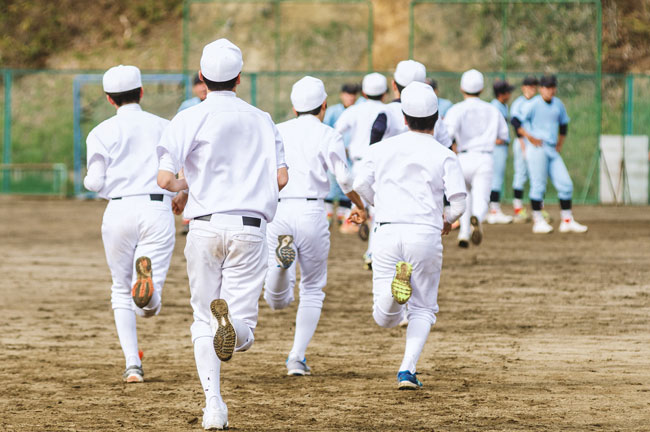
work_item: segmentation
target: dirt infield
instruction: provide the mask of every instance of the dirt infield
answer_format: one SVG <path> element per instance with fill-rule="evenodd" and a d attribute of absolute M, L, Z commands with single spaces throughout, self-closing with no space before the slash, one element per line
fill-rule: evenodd
<path fill-rule="evenodd" d="M 483 246 L 466 250 L 456 248 L 453 235 L 445 240 L 444 264 L 439 299 L 440 313 L 419 364 L 424 390 L 416 392 L 397 392 L 395 376 L 403 351 L 404 329 L 379 329 L 371 318 L 371 276 L 361 268 L 360 256 L 366 246 L 355 237 L 333 234 L 327 295 L 320 325 L 306 356 L 315 376 L 301 378 L 285 377 L 284 359 L 291 346 L 296 304 L 285 311 L 273 312 L 262 301 L 255 346 L 223 366 L 222 392 L 229 407 L 232 431 L 300 431 L 649 430 L 650 418 L 650 271 L 650 208 L 577 208 L 578 219 L 590 227 L 587 235 L 532 236 L 529 225 L 487 227 Z M 110 309 L 110 279 L 99 234 L 104 202 L 43 201 L 0 197 L 0 243 L 2 247 L 0 301 L 0 431 L 199 431 L 203 396 L 195 368 L 189 330 L 192 318 L 183 252 L 185 241 L 179 234 L 159 318 L 137 321 L 147 382 L 142 385 L 122 385 L 123 360 Z"/>

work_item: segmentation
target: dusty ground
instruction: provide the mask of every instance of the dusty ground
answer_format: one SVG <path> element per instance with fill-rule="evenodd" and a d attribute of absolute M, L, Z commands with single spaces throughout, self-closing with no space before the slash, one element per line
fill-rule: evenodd
<path fill-rule="evenodd" d="M 424 390 L 416 392 L 397 392 L 395 374 L 402 355 L 404 329 L 382 330 L 371 321 L 370 274 L 362 270 L 359 258 L 365 245 L 356 238 L 333 235 L 329 282 L 322 321 L 307 355 L 315 376 L 303 378 L 285 377 L 284 359 L 291 345 L 295 305 L 286 311 L 274 313 L 262 303 L 255 347 L 223 367 L 223 395 L 229 406 L 232 430 L 324 431 L 609 430 L 648 430 L 650 418 L 650 339 L 649 318 L 650 208 L 577 208 L 578 219 L 591 227 L 587 235 L 532 236 L 528 226 L 487 227 L 485 244 L 467 251 L 457 249 L 452 237 L 445 240 L 445 260 L 440 293 L 440 314 L 419 364 Z M 114 328 L 109 302 L 109 277 L 99 233 L 103 202 L 17 200 L 0 197 L 0 244 L 2 248 L 0 300 L 0 430 L 29 431 L 199 430 L 203 396 L 195 370 L 189 331 L 191 316 L 183 254 L 184 238 L 179 236 L 165 292 L 162 316 L 138 323 L 147 383 L 125 386 L 121 381 L 123 359 Z"/>

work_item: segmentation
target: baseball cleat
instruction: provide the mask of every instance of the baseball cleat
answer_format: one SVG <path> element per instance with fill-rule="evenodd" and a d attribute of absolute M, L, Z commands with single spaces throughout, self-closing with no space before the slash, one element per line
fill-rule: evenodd
<path fill-rule="evenodd" d="M 293 240 L 293 235 L 278 235 L 278 245 L 275 252 L 276 256 L 276 260 L 278 263 L 278 267 L 282 268 L 287 269 L 292 265 L 296 257 L 296 253 L 292 246 Z"/>
<path fill-rule="evenodd" d="M 202 427 L 206 430 L 222 430 L 227 429 L 228 425 L 228 410 L 226 405 L 222 401 L 221 406 L 209 408 L 204 408 L 203 411 Z"/>
<path fill-rule="evenodd" d="M 459 236 L 458 239 L 458 246 L 462 248 L 469 248 L 469 238 Z"/>
<path fill-rule="evenodd" d="M 372 256 L 369 254 L 364 254 L 363 257 L 364 264 L 363 265 L 364 270 L 372 271 Z"/>
<path fill-rule="evenodd" d="M 216 299 L 212 301 L 210 306 L 212 314 L 210 323 L 215 334 L 213 342 L 215 352 L 220 360 L 225 362 L 231 359 L 235 348 L 237 339 L 235 330 L 229 315 L 227 302 L 222 299 Z"/>
<path fill-rule="evenodd" d="M 359 237 L 362 241 L 367 241 L 369 238 L 370 230 L 369 226 L 367 222 L 363 222 L 363 223 L 359 225 L 358 233 Z"/>
<path fill-rule="evenodd" d="M 549 213 L 543 209 L 541 211 L 542 216 L 546 222 L 550 224 L 551 223 L 553 222 L 553 219 Z"/>
<path fill-rule="evenodd" d="M 286 362 L 287 371 L 287 375 L 292 376 L 300 376 L 311 375 L 311 370 L 306 363 L 306 359 L 300 360 L 293 358 L 287 358 Z"/>
<path fill-rule="evenodd" d="M 123 375 L 123 381 L 126 383 L 140 383 L 144 382 L 144 375 L 142 367 L 133 365 L 126 368 L 126 369 Z"/>
<path fill-rule="evenodd" d="M 398 390 L 416 390 L 422 387 L 422 383 L 417 379 L 416 374 L 418 373 L 412 373 L 407 370 L 403 371 L 399 371 L 397 376 L 398 384 Z"/>
<path fill-rule="evenodd" d="M 481 224 L 477 217 L 475 216 L 471 216 L 470 220 L 471 228 L 472 226 L 471 240 L 474 245 L 479 245 L 482 241 L 483 236 Z"/>
<path fill-rule="evenodd" d="M 517 212 L 515 214 L 513 220 L 514 223 L 527 223 L 531 221 L 531 217 L 530 215 L 524 207 Z"/>
<path fill-rule="evenodd" d="M 152 279 L 152 267 L 150 258 L 143 256 L 136 259 L 135 267 L 137 275 L 137 279 L 132 289 L 132 298 L 137 307 L 142 308 L 146 307 L 150 302 L 154 292 L 154 287 Z"/>
<path fill-rule="evenodd" d="M 396 265 L 396 273 L 391 284 L 391 292 L 393 297 L 398 304 L 405 304 L 410 298 L 412 293 L 411 276 L 414 267 L 409 263 L 400 260 Z"/>
<path fill-rule="evenodd" d="M 513 222 L 513 217 L 505 214 L 500 210 L 498 211 L 490 211 L 485 219 L 488 224 L 509 224 Z"/>
<path fill-rule="evenodd" d="M 568 220 L 564 220 L 560 223 L 559 230 L 560 233 L 567 233 L 571 232 L 576 233 L 584 233 L 588 231 L 588 227 L 577 222 L 572 218 Z"/>
<path fill-rule="evenodd" d="M 553 231 L 553 227 L 549 224 L 542 218 L 534 222 L 532 230 L 533 233 L 538 234 L 547 234 L 552 232 Z"/>

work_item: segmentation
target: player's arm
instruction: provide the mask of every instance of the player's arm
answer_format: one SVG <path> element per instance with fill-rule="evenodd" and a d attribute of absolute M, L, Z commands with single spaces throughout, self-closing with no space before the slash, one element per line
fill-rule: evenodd
<path fill-rule="evenodd" d="M 275 125 L 272 121 L 269 114 L 269 120 L 273 127 L 275 138 L 275 147 L 277 166 L 277 178 L 278 190 L 281 191 L 287 184 L 289 180 L 288 167 L 286 163 L 285 156 L 283 141 L 282 137 L 279 131 Z"/>
<path fill-rule="evenodd" d="M 564 143 L 564 142 L 568 133 L 568 124 L 563 124 L 559 126 L 559 133 L 558 140 L 556 146 L 556 151 L 560 153 Z"/>
<path fill-rule="evenodd" d="M 326 165 L 329 171 L 334 174 L 336 180 L 343 192 L 357 208 L 364 212 L 358 216 L 363 216 L 361 221 L 354 220 L 355 223 L 361 223 L 366 219 L 365 206 L 359 194 L 353 190 L 353 178 L 347 160 L 343 139 L 340 134 L 333 132 L 333 136 L 329 143 L 327 151 L 327 156 L 325 159 Z"/>
<path fill-rule="evenodd" d="M 87 138 L 87 173 L 83 182 L 86 189 L 94 192 L 98 192 L 104 187 L 106 172 L 106 162 L 108 158 L 108 154 L 104 146 L 94 133 L 92 131 Z"/>
<path fill-rule="evenodd" d="M 359 163 L 361 166 L 359 172 L 355 178 L 353 184 L 353 188 L 363 200 L 371 205 L 374 205 L 374 191 L 373 186 L 375 181 L 374 176 L 374 160 L 373 162 L 371 152 L 368 152 L 364 158 Z M 363 210 L 355 207 L 352 211 L 350 219 L 352 222 L 359 223 Z M 358 214 L 359 218 L 355 218 Z"/>
<path fill-rule="evenodd" d="M 442 235 L 446 235 L 450 232 L 452 224 L 465 212 L 466 204 L 466 197 L 467 193 L 464 178 L 457 157 L 453 156 L 446 159 L 443 164 L 443 178 L 444 192 L 449 202 L 449 206 L 446 206 L 443 217 L 444 221 Z"/>
<path fill-rule="evenodd" d="M 511 123 L 514 127 L 518 137 L 524 137 L 528 139 L 532 144 L 538 147 L 542 145 L 542 140 L 539 139 L 533 136 L 527 131 L 523 128 L 521 120 L 517 117 L 512 117 Z"/>
<path fill-rule="evenodd" d="M 439 118 L 434 127 L 434 138 L 441 144 L 447 148 L 451 149 L 453 145 L 453 142 L 449 134 L 445 123 L 443 119 Z"/>
<path fill-rule="evenodd" d="M 165 129 L 156 148 L 159 161 L 159 169 L 157 179 L 158 186 L 166 190 L 173 192 L 179 192 L 188 188 L 185 178 L 177 178 L 176 173 L 180 172 L 184 162 L 187 153 L 184 149 L 185 138 L 183 133 L 184 131 L 182 123 L 176 123 L 177 116 Z"/>
<path fill-rule="evenodd" d="M 508 126 L 505 118 L 499 112 L 498 120 L 498 124 L 496 144 L 499 145 L 507 145 L 510 137 L 509 136 Z"/>

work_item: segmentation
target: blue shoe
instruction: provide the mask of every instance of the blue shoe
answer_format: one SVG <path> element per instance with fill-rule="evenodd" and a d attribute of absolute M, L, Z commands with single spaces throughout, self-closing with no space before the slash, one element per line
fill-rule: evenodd
<path fill-rule="evenodd" d="M 412 373 L 409 370 L 399 371 L 397 376 L 398 384 L 398 390 L 416 390 L 422 387 L 422 383 L 417 379 L 416 374 L 418 373 Z"/>
<path fill-rule="evenodd" d="M 301 360 L 293 358 L 287 358 L 286 362 L 287 371 L 288 369 L 287 375 L 292 376 L 300 376 L 311 375 L 311 369 L 307 366 L 305 357 Z"/>

